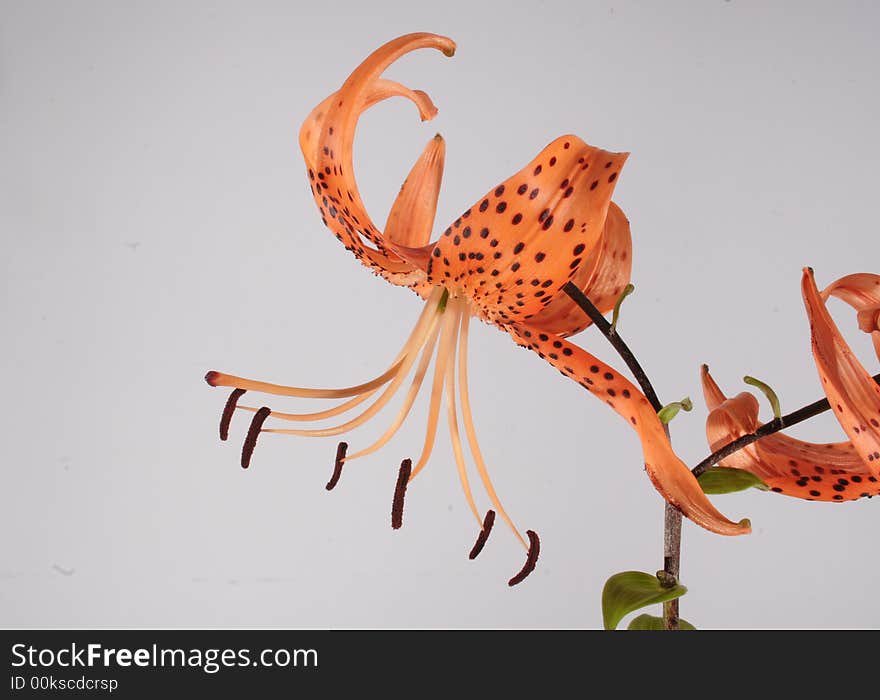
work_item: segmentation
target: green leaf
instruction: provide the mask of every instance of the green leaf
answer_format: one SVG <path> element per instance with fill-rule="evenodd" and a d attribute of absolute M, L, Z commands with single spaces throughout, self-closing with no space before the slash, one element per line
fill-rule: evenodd
<path fill-rule="evenodd" d="M 760 478 L 748 471 L 734 468 L 722 467 L 712 467 L 698 477 L 698 481 L 705 494 L 723 494 L 741 491 L 752 487 L 765 491 L 770 489 Z"/>
<path fill-rule="evenodd" d="M 776 393 L 768 384 L 756 378 L 747 375 L 742 379 L 745 383 L 755 387 L 762 391 L 769 400 L 775 419 L 780 419 L 782 414 L 780 402 Z"/>
<path fill-rule="evenodd" d="M 675 599 L 685 594 L 687 589 L 679 584 L 663 585 L 656 575 L 635 571 L 628 571 L 614 574 L 606 581 L 602 595 L 603 622 L 605 630 L 614 630 L 622 618 L 629 613 L 646 606 Z"/>
<path fill-rule="evenodd" d="M 663 631 L 665 630 L 664 618 L 645 614 L 641 614 L 633 619 L 627 627 L 628 630 L 640 630 Z M 684 619 L 679 618 L 679 629 L 683 631 L 696 631 L 695 627 Z"/>
<path fill-rule="evenodd" d="M 627 284 L 618 298 L 613 309 L 612 321 L 610 327 L 610 333 L 612 334 L 616 333 L 616 328 L 619 318 L 620 310 L 622 303 L 626 297 L 632 293 L 635 289 L 634 285 L 630 284 Z"/>
<path fill-rule="evenodd" d="M 682 410 L 689 412 L 692 410 L 693 406 L 692 400 L 688 397 L 684 397 L 681 401 L 671 403 L 664 406 L 658 412 L 658 416 L 663 424 L 667 424 Z"/>

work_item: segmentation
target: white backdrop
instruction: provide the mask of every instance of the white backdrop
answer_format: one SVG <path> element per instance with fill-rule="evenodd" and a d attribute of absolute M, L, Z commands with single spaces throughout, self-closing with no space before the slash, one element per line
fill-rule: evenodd
<path fill-rule="evenodd" d="M 0 624 L 23 626 L 599 627 L 601 584 L 616 570 L 661 568 L 662 502 L 643 472 L 636 436 L 607 408 L 493 328 L 473 328 L 470 354 L 471 398 L 483 450 L 505 504 L 521 526 L 539 531 L 544 548 L 535 574 L 513 590 L 505 582 L 523 563 L 523 550 L 500 526 L 477 562 L 466 558 L 477 531 L 461 495 L 444 426 L 429 469 L 409 489 L 404 529 L 392 532 L 388 514 L 398 462 L 421 448 L 427 396 L 390 446 L 348 468 L 335 492 L 324 491 L 337 441 L 265 436 L 247 473 L 237 466 L 246 421 L 237 420 L 229 444 L 217 441 L 217 422 L 226 394 L 201 380 L 208 368 L 299 385 L 347 385 L 375 376 L 396 353 L 421 308 L 417 298 L 370 275 L 324 230 L 311 199 L 295 137 L 301 120 L 372 50 L 399 33 L 434 30 L 459 42 L 453 60 L 431 51 L 407 56 L 388 75 L 430 93 L 442 111 L 426 126 L 402 100 L 383 103 L 364 116 L 355 151 L 358 181 L 374 220 L 381 223 L 411 163 L 437 129 L 447 140 L 447 167 L 435 231 L 440 231 L 485 191 L 520 168 L 554 137 L 569 131 L 610 150 L 632 151 L 615 197 L 633 223 L 635 295 L 626 301 L 621 329 L 667 401 L 693 395 L 697 409 L 672 423 L 675 446 L 691 465 L 706 455 L 698 366 L 707 361 L 724 389 L 734 393 L 747 372 L 772 383 L 788 411 L 821 397 L 799 290 L 800 268 L 813 265 L 820 286 L 851 271 L 879 271 L 875 222 L 880 158 L 877 11 L 872 3 L 652 2 L 218 3 L 0 2 L 0 233 L 2 240 L 3 469 L 0 490 Z M 878 627 L 880 608 L 876 602 L 878 501 L 823 505 L 753 491 L 714 499 L 727 516 L 753 520 L 752 536 L 724 539 L 685 523 L 682 615 L 699 627 Z M 834 313 L 872 374 L 878 365 L 851 312 L 835 303 Z M 817 442 L 844 439 L 833 418 L 825 416 L 791 433 Z M 575 340 L 618 367 L 621 363 L 594 332 Z M 354 450 L 385 429 L 381 420 L 349 437 Z"/>

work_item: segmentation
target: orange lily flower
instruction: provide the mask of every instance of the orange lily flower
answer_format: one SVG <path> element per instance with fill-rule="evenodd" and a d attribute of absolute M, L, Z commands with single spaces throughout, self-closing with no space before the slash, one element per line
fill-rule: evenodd
<path fill-rule="evenodd" d="M 300 140 L 314 197 L 326 226 L 363 264 L 393 284 L 411 288 L 428 302 L 408 340 L 387 371 L 366 383 L 341 389 L 311 389 L 278 385 L 215 372 L 205 376 L 210 385 L 235 387 L 221 419 L 221 437 L 225 439 L 234 410 L 255 412 L 242 454 L 242 466 L 247 467 L 259 433 L 317 436 L 340 435 L 370 420 L 401 388 L 410 372 L 415 369 L 403 406 L 384 434 L 373 444 L 349 456 L 341 444 L 330 488 L 336 485 L 343 465 L 383 447 L 403 424 L 417 396 L 437 347 L 424 448 L 415 463 L 404 460 L 395 494 L 391 524 L 400 526 L 405 487 L 429 463 L 444 397 L 458 474 L 469 506 L 481 530 L 471 558 L 483 547 L 497 511 L 529 553 L 525 568 L 509 582 L 515 585 L 534 567 L 538 549 L 538 535 L 529 530 L 525 539 L 502 506 L 479 448 L 469 400 L 466 359 L 470 316 L 499 327 L 610 405 L 634 427 L 642 440 L 647 471 L 661 493 L 697 523 L 723 535 L 749 532 L 748 522 L 733 523 L 714 509 L 685 465 L 675 456 L 662 425 L 646 398 L 632 383 L 564 337 L 583 330 L 590 322 L 561 288 L 573 280 L 604 313 L 610 310 L 630 277 L 631 247 L 629 221 L 610 199 L 627 154 L 608 152 L 588 145 L 574 135 L 554 139 L 528 166 L 490 191 L 467 210 L 433 243 L 429 243 L 444 162 L 444 143 L 439 134 L 430 141 L 405 181 L 382 232 L 373 224 L 363 204 L 353 175 L 352 146 L 358 115 L 380 100 L 399 95 L 415 103 L 423 120 L 433 117 L 437 109 L 425 93 L 379 77 L 389 64 L 409 51 L 432 47 L 451 57 L 456 46 L 449 38 L 423 33 L 401 36 L 374 52 L 353 72 L 340 89 L 320 103 L 302 125 Z M 295 397 L 347 399 L 336 407 L 314 413 L 294 414 L 236 404 L 244 390 Z M 312 421 L 344 414 L 374 396 L 382 387 L 386 388 L 364 412 L 338 426 L 313 430 L 262 427 L 269 417 L 285 421 Z M 457 404 L 477 472 L 493 509 L 482 519 L 470 487 L 459 426 Z"/>
<path fill-rule="evenodd" d="M 836 281 L 820 293 L 815 284 L 812 271 L 805 269 L 802 282 L 802 292 L 812 331 L 813 353 L 826 395 L 837 419 L 850 438 L 847 442 L 816 444 L 795 439 L 779 433 L 769 435 L 725 458 L 720 465 L 750 471 L 765 481 L 772 491 L 809 500 L 839 502 L 877 495 L 880 490 L 880 387 L 857 360 L 828 313 L 825 303 L 829 296 L 837 296 L 851 304 L 859 313 L 859 324 L 862 329 L 873 334 L 879 357 L 877 311 L 880 306 L 880 276 L 865 274 L 851 275 Z M 754 432 L 758 427 L 758 402 L 750 392 L 743 392 L 730 399 L 725 396 L 704 366 L 702 375 L 704 395 L 710 413 L 707 419 L 707 436 L 711 449 L 715 450 L 744 435 Z"/>

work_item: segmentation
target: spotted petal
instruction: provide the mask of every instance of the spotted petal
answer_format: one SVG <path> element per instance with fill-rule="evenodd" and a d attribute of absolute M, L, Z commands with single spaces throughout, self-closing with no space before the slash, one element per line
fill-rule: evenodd
<path fill-rule="evenodd" d="M 813 354 L 823 387 L 835 416 L 849 437 L 855 449 L 875 477 L 880 475 L 880 388 L 857 359 L 832 320 L 815 284 L 812 271 L 808 267 L 803 273 L 802 292 L 811 328 Z"/>
<path fill-rule="evenodd" d="M 630 282 L 631 270 L 632 244 L 629 222 L 621 209 L 612 201 L 609 205 L 608 212 L 601 236 L 571 280 L 603 314 L 612 310 L 624 288 Z M 581 331 L 592 323 L 573 299 L 567 294 L 558 294 L 529 322 L 534 328 L 568 337 Z"/>
<path fill-rule="evenodd" d="M 477 313 L 483 320 L 503 326 L 512 321 L 526 321 L 540 316 L 566 283 L 574 278 L 602 236 L 613 190 L 621 168 L 629 154 L 608 152 L 588 145 L 575 136 L 563 136 L 548 145 L 531 163 L 481 198 L 445 231 L 432 248 L 427 270 L 429 283 L 460 287 L 469 296 Z M 623 224 L 616 220 L 615 228 Z"/>
<path fill-rule="evenodd" d="M 735 452 L 721 461 L 720 465 L 746 470 L 761 478 L 774 492 L 809 500 L 840 502 L 880 494 L 880 482 L 867 467 L 850 442 L 816 444 L 799 440 L 780 433 L 774 433 Z M 748 392 L 742 392 L 732 398 L 727 398 L 704 366 L 702 373 L 703 390 L 706 403 L 710 410 L 706 425 L 707 438 L 711 449 L 716 450 L 744 435 L 752 433 L 762 425 L 758 420 L 759 404 L 754 395 Z"/>
<path fill-rule="evenodd" d="M 665 499 L 698 525 L 718 534 L 729 535 L 747 534 L 752 530 L 747 519 L 736 522 L 729 520 L 713 506 L 688 468 L 675 453 L 658 417 L 645 396 L 628 380 L 583 349 L 560 337 L 541 332 L 525 324 L 516 323 L 507 329 L 519 344 L 532 350 L 562 372 L 605 402 L 637 432 L 642 445 L 645 468 L 654 485 Z"/>
<path fill-rule="evenodd" d="M 451 57 L 456 46 L 451 39 L 429 33 L 417 33 L 403 36 L 389 42 L 371 54 L 351 75 L 339 90 L 320 103 L 305 121 L 300 131 L 300 146 L 307 165 L 311 189 L 324 221 L 337 237 L 362 263 L 394 284 L 413 287 L 425 297 L 430 290 L 424 283 L 424 273 L 401 259 L 386 247 L 383 234 L 372 222 L 361 199 L 354 176 L 352 157 L 355 129 L 360 114 L 375 103 L 393 96 L 404 96 L 415 103 L 423 120 L 432 118 L 438 111 L 426 94 L 380 77 L 382 72 L 393 62 L 406 53 L 422 48 L 436 48 Z M 406 228 L 406 221 L 395 224 L 398 230 Z M 416 214 L 424 219 L 425 211 L 421 208 Z M 420 221 L 417 226 L 424 229 L 424 222 Z M 434 187 L 430 181 L 425 186 Z"/>

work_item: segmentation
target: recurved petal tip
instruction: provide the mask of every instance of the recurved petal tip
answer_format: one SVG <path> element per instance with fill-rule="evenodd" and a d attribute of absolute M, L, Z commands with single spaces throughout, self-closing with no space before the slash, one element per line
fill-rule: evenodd
<path fill-rule="evenodd" d="M 411 94 L 413 100 L 419 109 L 420 119 L 423 122 L 429 121 L 435 118 L 439 111 L 427 93 L 421 90 L 413 90 Z M 391 81 L 379 81 L 377 82 L 387 83 Z M 404 94 L 406 94 L 406 88 L 403 88 Z"/>
<path fill-rule="evenodd" d="M 646 469 L 650 478 L 663 497 L 692 521 L 705 529 L 720 535 L 731 536 L 748 534 L 752 531 L 748 518 L 735 523 L 717 510 L 702 490 L 697 480 L 686 466 L 671 452 L 671 448 L 664 448 L 658 451 L 658 461 L 653 465 L 646 461 Z"/>

